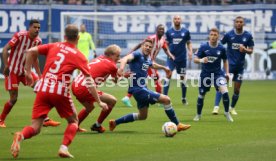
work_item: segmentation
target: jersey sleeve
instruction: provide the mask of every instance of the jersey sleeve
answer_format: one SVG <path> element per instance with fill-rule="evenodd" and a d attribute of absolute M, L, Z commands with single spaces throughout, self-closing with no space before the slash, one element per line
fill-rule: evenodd
<path fill-rule="evenodd" d="M 39 54 L 43 55 L 47 55 L 50 48 L 51 48 L 52 44 L 43 44 L 45 45 L 40 45 L 38 46 L 38 50 Z"/>
<path fill-rule="evenodd" d="M 112 65 L 111 70 L 111 75 L 114 79 L 117 75 L 117 69 L 116 65 Z"/>
<path fill-rule="evenodd" d="M 223 46 L 221 51 L 222 53 L 221 54 L 221 58 L 224 60 L 228 59 L 227 58 L 226 50 Z"/>
<path fill-rule="evenodd" d="M 12 47 L 17 45 L 19 41 L 19 33 L 15 33 L 8 43 L 10 43 L 8 44 Z"/>
<path fill-rule="evenodd" d="M 225 34 L 221 40 L 222 45 L 223 44 L 226 44 L 227 43 L 228 35 L 229 34 Z"/>
<path fill-rule="evenodd" d="M 191 39 L 190 33 L 187 29 L 187 41 L 190 41 Z"/>
<path fill-rule="evenodd" d="M 199 58 L 201 58 L 205 57 L 205 54 L 203 50 L 204 47 L 203 44 L 201 44 L 198 50 L 195 55 L 196 56 Z"/>
<path fill-rule="evenodd" d="M 250 33 L 247 46 L 249 47 L 253 47 L 254 45 L 254 41 L 252 35 Z"/>
<path fill-rule="evenodd" d="M 135 59 L 139 59 L 137 58 L 141 57 L 141 54 L 138 52 L 133 52 L 132 54 L 134 58 Z"/>

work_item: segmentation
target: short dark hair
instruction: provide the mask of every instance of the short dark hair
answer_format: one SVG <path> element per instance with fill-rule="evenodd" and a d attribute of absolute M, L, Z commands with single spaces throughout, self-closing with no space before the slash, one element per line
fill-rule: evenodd
<path fill-rule="evenodd" d="M 243 19 L 244 22 L 244 18 L 241 16 L 237 16 L 234 21 L 236 21 L 238 19 Z"/>
<path fill-rule="evenodd" d="M 67 40 L 72 41 L 73 41 L 77 40 L 79 32 L 78 27 L 75 25 L 67 25 L 65 29 L 65 35 L 67 39 Z"/>
<path fill-rule="evenodd" d="M 35 23 L 41 24 L 39 23 L 41 22 L 37 19 L 31 19 L 29 23 L 29 26 L 31 26 Z"/>

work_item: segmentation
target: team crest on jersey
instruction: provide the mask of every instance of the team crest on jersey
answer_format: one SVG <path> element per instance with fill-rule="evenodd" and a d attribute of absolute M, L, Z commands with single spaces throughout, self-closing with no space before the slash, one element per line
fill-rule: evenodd
<path fill-rule="evenodd" d="M 244 36 L 243 41 L 243 42 L 247 42 L 245 41 L 247 40 Z"/>
<path fill-rule="evenodd" d="M 220 55 L 222 53 L 219 51 L 217 51 L 217 55 Z"/>
<path fill-rule="evenodd" d="M 185 34 L 186 33 L 181 33 L 182 38 Z"/>

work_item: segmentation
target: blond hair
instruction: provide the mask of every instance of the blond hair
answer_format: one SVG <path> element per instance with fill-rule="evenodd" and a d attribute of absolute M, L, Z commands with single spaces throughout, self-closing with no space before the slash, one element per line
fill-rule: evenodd
<path fill-rule="evenodd" d="M 115 55 L 113 54 L 120 53 L 121 52 L 121 48 L 117 45 L 115 44 L 111 44 L 113 45 L 109 45 L 106 49 L 105 48 L 104 55 L 109 57 L 110 56 Z"/>

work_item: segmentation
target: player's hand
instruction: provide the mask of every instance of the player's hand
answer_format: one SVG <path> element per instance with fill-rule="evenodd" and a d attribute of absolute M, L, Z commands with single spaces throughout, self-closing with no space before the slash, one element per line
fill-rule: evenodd
<path fill-rule="evenodd" d="M 117 70 L 117 75 L 119 76 L 123 76 L 123 74 L 124 70 L 120 68 Z"/>
<path fill-rule="evenodd" d="M 123 73 L 123 77 L 128 78 L 133 74 L 131 71 L 127 71 Z"/>
<path fill-rule="evenodd" d="M 228 83 L 230 78 L 230 73 L 226 73 L 225 76 Z"/>
<path fill-rule="evenodd" d="M 103 111 L 107 111 L 108 109 L 108 108 L 107 104 L 101 101 L 97 104 L 101 107 L 99 108 L 102 108 Z"/>
<path fill-rule="evenodd" d="M 170 55 L 172 56 L 168 57 L 174 61 L 175 60 L 175 56 L 174 55 Z"/>
<path fill-rule="evenodd" d="M 25 76 L 27 85 L 32 87 L 34 84 L 33 78 L 30 72 L 25 72 Z"/>
<path fill-rule="evenodd" d="M 202 57 L 203 63 L 208 63 L 208 59 L 209 58 L 205 57 L 203 59 Z"/>
<path fill-rule="evenodd" d="M 10 70 L 9 72 L 9 67 L 5 66 L 3 70 L 3 74 L 7 77 L 9 76 Z"/>
<path fill-rule="evenodd" d="M 245 45 L 244 47 L 242 44 L 240 44 L 239 49 L 240 52 L 245 53 L 246 51 Z"/>
<path fill-rule="evenodd" d="M 167 66 L 166 68 L 164 68 L 165 73 L 166 71 L 166 77 L 169 78 L 171 77 L 172 73 L 172 72 Z"/>

